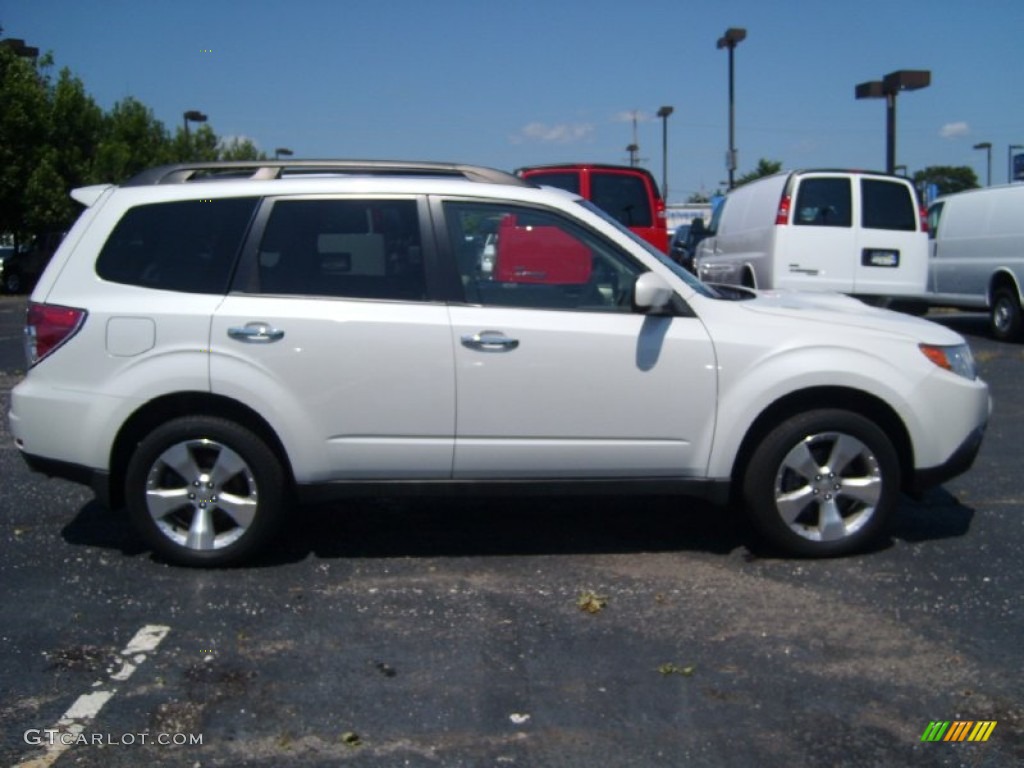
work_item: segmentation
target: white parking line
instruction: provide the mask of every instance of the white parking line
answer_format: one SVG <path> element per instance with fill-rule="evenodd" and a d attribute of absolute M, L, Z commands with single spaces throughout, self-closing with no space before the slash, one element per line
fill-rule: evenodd
<path fill-rule="evenodd" d="M 44 733 L 55 734 L 53 738 L 46 739 L 46 753 L 40 757 L 32 758 L 17 764 L 12 768 L 49 768 L 74 742 L 117 691 L 116 687 L 108 684 L 112 682 L 120 683 L 127 680 L 146 659 L 146 654 L 155 650 L 170 631 L 170 627 L 159 625 L 146 625 L 139 630 L 120 653 L 123 667 L 110 675 L 105 690 L 96 690 L 79 697 L 51 729 L 47 729 Z M 97 688 L 103 684 L 102 680 L 96 682 L 93 687 Z"/>

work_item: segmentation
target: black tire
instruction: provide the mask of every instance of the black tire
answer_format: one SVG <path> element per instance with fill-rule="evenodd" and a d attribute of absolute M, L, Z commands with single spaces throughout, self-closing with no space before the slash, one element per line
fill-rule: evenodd
<path fill-rule="evenodd" d="M 805 557 L 834 557 L 861 550 L 883 533 L 899 500 L 900 464 L 891 442 L 881 429 L 862 415 L 842 410 L 816 410 L 800 414 L 776 426 L 754 451 L 743 478 L 743 495 L 754 526 L 771 543 L 787 554 Z"/>
<path fill-rule="evenodd" d="M 992 336 L 996 339 L 1002 341 L 1014 341 L 1020 338 L 1022 327 L 1022 310 L 1018 294 L 1013 288 L 1001 287 L 994 292 L 990 317 L 990 328 Z"/>
<path fill-rule="evenodd" d="M 128 464 L 125 480 L 126 503 L 133 525 L 158 555 L 175 564 L 198 567 L 214 567 L 238 564 L 256 554 L 278 527 L 282 517 L 285 486 L 284 473 L 276 455 L 253 432 L 233 422 L 216 417 L 196 416 L 174 419 L 157 428 L 142 440 Z"/>
<path fill-rule="evenodd" d="M 4 274 L 3 283 L 4 292 L 11 294 L 16 294 L 21 292 L 23 286 L 23 282 L 19 273 L 15 271 L 11 271 Z"/>

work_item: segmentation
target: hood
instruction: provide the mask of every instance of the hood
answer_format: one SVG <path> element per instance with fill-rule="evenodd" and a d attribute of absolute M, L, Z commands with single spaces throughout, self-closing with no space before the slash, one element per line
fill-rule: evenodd
<path fill-rule="evenodd" d="M 752 313 L 793 318 L 805 322 L 818 322 L 857 328 L 903 336 L 921 342 L 945 345 L 963 344 L 964 340 L 959 334 L 934 322 L 902 313 L 870 306 L 854 298 L 837 293 L 771 290 L 755 292 L 755 297 L 737 304 Z"/>

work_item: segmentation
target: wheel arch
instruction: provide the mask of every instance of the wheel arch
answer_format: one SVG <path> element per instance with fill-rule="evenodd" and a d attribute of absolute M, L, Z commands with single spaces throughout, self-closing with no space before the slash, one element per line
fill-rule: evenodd
<path fill-rule="evenodd" d="M 772 403 L 759 414 L 745 434 L 733 464 L 732 473 L 732 488 L 741 488 L 743 475 L 756 448 L 777 425 L 800 413 L 821 409 L 838 409 L 856 413 L 876 423 L 891 440 L 900 464 L 901 483 L 906 487 L 913 476 L 914 466 L 914 455 L 910 435 L 902 419 L 888 404 L 876 396 L 854 388 L 831 386 L 821 386 L 791 392 Z"/>
<path fill-rule="evenodd" d="M 990 308 L 993 304 L 995 295 L 997 291 L 1003 288 L 1009 288 L 1015 292 L 1020 302 L 1024 305 L 1024 294 L 1022 294 L 1020 282 L 1015 272 L 1008 268 L 1003 267 L 995 271 L 990 278 L 986 300 Z"/>
<path fill-rule="evenodd" d="M 204 392 L 181 392 L 163 396 L 148 402 L 135 411 L 124 423 L 118 433 L 111 448 L 110 473 L 108 478 L 110 505 L 116 510 L 124 505 L 124 486 L 125 474 L 132 454 L 144 436 L 166 422 L 176 418 L 190 416 L 210 416 L 228 419 L 250 430 L 262 439 L 279 460 L 287 482 L 294 485 L 294 478 L 287 452 L 274 430 L 260 414 L 247 406 L 233 399 Z"/>

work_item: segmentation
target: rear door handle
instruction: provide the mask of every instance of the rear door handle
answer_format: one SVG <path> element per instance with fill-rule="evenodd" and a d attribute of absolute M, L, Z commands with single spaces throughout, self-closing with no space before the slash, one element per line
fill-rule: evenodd
<path fill-rule="evenodd" d="M 243 327 L 233 327 L 228 329 L 227 333 L 230 338 L 247 343 L 271 343 L 279 340 L 284 337 L 285 333 L 283 330 L 277 329 L 264 322 L 249 322 Z"/>
<path fill-rule="evenodd" d="M 489 330 L 461 336 L 461 344 L 468 348 L 483 351 L 492 352 L 509 351 L 518 347 L 520 341 L 508 337 L 499 331 L 493 331 Z"/>

